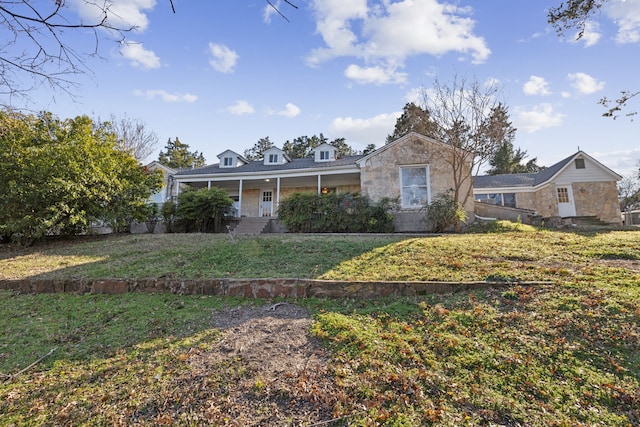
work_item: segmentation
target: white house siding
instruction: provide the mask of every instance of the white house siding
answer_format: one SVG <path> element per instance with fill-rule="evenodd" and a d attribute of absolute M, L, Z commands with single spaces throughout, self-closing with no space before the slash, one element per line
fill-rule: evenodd
<path fill-rule="evenodd" d="M 585 158 L 585 169 L 576 169 L 574 160 L 568 164 L 564 170 L 554 179 L 555 183 L 561 185 L 565 185 L 581 182 L 587 183 L 588 182 L 593 182 L 612 181 L 612 175 L 601 166 L 598 166 L 589 159 Z"/>

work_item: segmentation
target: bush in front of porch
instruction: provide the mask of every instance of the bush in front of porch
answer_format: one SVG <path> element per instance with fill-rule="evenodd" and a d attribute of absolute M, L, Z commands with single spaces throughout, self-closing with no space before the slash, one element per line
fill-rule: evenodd
<path fill-rule="evenodd" d="M 392 213 L 397 205 L 397 200 L 385 198 L 377 202 L 372 202 L 369 198 L 358 193 L 336 193 L 320 194 L 308 192 L 297 192 L 280 202 L 278 213 L 279 218 L 291 232 L 336 233 L 381 233 L 394 232 L 394 218 Z"/>

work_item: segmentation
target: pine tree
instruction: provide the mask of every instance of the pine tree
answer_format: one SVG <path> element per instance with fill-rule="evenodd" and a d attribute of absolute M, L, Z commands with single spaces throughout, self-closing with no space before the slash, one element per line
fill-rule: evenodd
<path fill-rule="evenodd" d="M 438 128 L 435 122 L 433 121 L 429 112 L 413 103 L 408 103 L 404 106 L 402 115 L 397 119 L 394 131 L 392 134 L 387 136 L 386 143 L 390 143 L 411 132 L 416 132 L 428 137 L 437 138 L 438 132 Z"/>
<path fill-rule="evenodd" d="M 182 143 L 177 137 L 172 141 L 170 137 L 165 147 L 165 151 L 161 151 L 159 154 L 158 161 L 164 165 L 173 168 L 192 168 L 205 166 L 206 162 L 203 154 L 197 151 L 191 152 L 188 144 Z"/>

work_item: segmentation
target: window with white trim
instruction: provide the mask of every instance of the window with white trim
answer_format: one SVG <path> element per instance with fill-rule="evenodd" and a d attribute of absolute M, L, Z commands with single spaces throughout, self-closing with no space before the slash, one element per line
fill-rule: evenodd
<path fill-rule="evenodd" d="M 561 203 L 570 203 L 570 199 L 568 191 L 569 190 L 565 187 L 561 187 L 557 188 L 557 194 L 558 202 Z"/>
<path fill-rule="evenodd" d="M 229 167 L 233 166 L 233 157 L 224 157 L 223 162 L 225 167 Z"/>
<path fill-rule="evenodd" d="M 420 208 L 430 203 L 430 193 L 429 170 L 428 164 L 423 166 L 419 166 L 401 167 L 400 171 L 401 179 L 401 199 L 403 208 Z"/>
<path fill-rule="evenodd" d="M 320 160 L 330 160 L 330 151 L 328 150 L 324 150 L 326 151 L 320 151 Z"/>
<path fill-rule="evenodd" d="M 278 154 L 269 154 L 269 159 L 268 163 L 274 164 L 272 163 L 278 163 Z"/>

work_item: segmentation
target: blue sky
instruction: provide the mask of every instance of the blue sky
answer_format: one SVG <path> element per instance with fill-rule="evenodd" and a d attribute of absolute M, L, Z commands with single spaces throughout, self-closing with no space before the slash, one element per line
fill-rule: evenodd
<path fill-rule="evenodd" d="M 376 1 L 356 0 L 291 0 L 298 8 L 273 0 L 289 21 L 276 14 L 266 1 L 196 1 L 174 0 L 175 15 L 168 0 L 113 0 L 112 12 L 125 22 L 137 25 L 138 30 L 128 35 L 128 44 L 122 46 L 105 39 L 100 41 L 99 57 L 86 62 L 93 74 L 80 79 L 82 87 L 77 100 L 44 88 L 32 93 L 31 109 L 51 111 L 62 118 L 85 114 L 106 119 L 112 114 L 140 119 L 159 136 L 158 152 L 169 138 L 177 138 L 203 153 L 208 163 L 217 163 L 216 155 L 229 148 L 240 153 L 267 135 L 280 148 L 286 140 L 322 133 L 329 139 L 344 137 L 349 144 L 360 149 L 371 143 L 381 147 L 407 101 L 417 101 L 419 92 L 432 86 L 434 77 L 447 84 L 455 75 L 499 82 L 516 131 L 515 145 L 548 166 L 577 151 L 578 147 L 624 176 L 634 173 L 640 160 L 640 119 L 605 119 L 597 102 L 604 95 L 614 99 L 621 90 L 640 90 L 640 0 L 610 0 L 594 21 L 589 23 L 584 37 L 576 42 L 573 32 L 561 38 L 546 22 L 548 9 L 559 5 L 562 0 L 467 0 L 453 1 L 431 0 Z M 71 0 L 66 5 L 88 20 L 88 12 L 77 6 L 82 0 Z M 88 35 L 75 35 L 77 44 L 86 44 Z M 631 105 L 640 110 L 640 99 Z"/>

